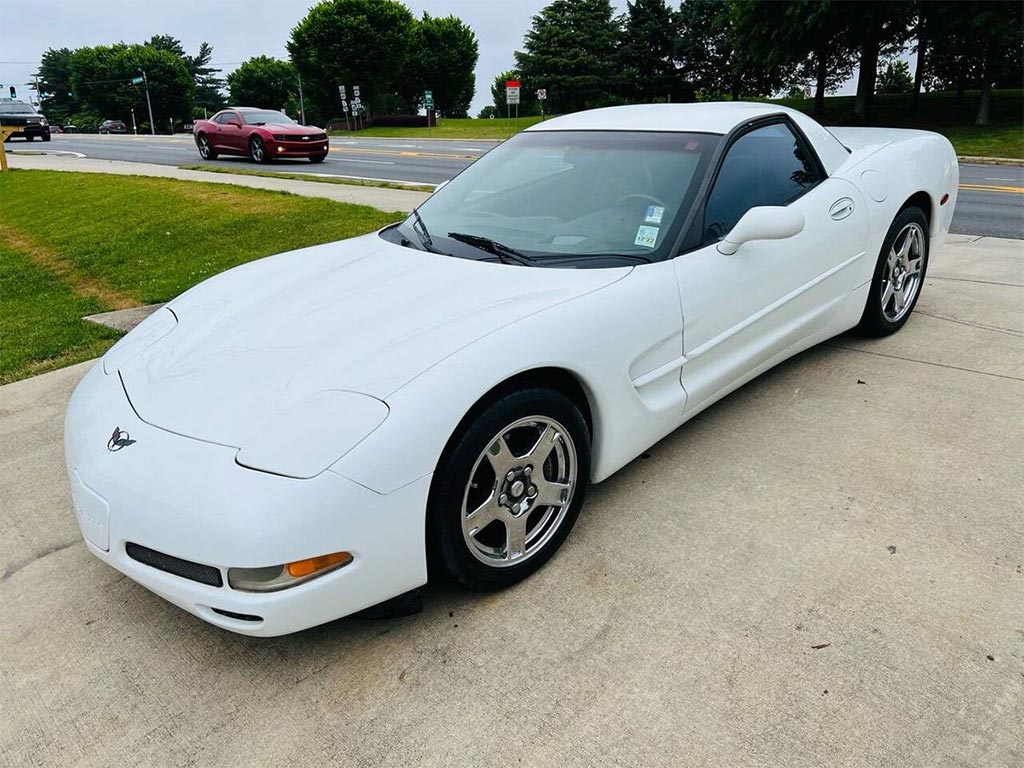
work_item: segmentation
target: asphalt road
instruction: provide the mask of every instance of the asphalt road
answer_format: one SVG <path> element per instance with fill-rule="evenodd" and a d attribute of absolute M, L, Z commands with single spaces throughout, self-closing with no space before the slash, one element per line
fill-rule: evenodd
<path fill-rule="evenodd" d="M 315 173 L 375 179 L 436 184 L 448 179 L 495 145 L 490 141 L 453 140 L 382 139 L 332 137 L 330 154 L 323 164 L 315 166 L 304 160 L 281 160 L 263 170 Z M 955 233 L 1024 239 L 1024 167 L 960 164 L 961 188 L 951 231 Z M 203 164 L 190 136 L 132 136 L 56 135 L 46 150 L 74 152 L 91 158 L 153 163 L 165 165 Z M 252 164 L 247 158 L 223 156 L 210 164 L 224 167 L 251 168 Z M 32 143 L 32 149 L 43 149 L 43 144 Z M 12 149 L 22 149 L 21 143 L 8 146 Z"/>

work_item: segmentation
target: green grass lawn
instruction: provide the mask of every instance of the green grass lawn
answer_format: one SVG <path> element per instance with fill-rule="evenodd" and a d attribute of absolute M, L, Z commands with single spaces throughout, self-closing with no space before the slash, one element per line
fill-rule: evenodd
<path fill-rule="evenodd" d="M 974 126 L 979 97 L 978 92 L 968 92 L 962 103 L 957 104 L 952 93 L 922 93 L 918 115 L 909 115 L 909 94 L 876 96 L 872 125 L 879 126 L 919 128 L 939 132 L 949 138 L 958 154 L 1024 159 L 1024 90 L 1010 90 L 994 92 L 991 110 L 991 125 L 983 128 Z M 430 131 L 433 138 L 506 139 L 515 129 L 503 119 L 447 119 Z M 833 125 L 855 125 L 853 113 L 854 96 L 834 96 L 826 98 L 826 112 L 823 122 Z M 428 133 L 426 128 L 370 128 L 352 135 L 397 138 L 426 138 Z M 773 101 L 810 113 L 813 107 L 813 99 L 781 99 Z M 518 120 L 518 130 L 522 130 L 539 121 L 539 117 L 524 118 Z M 349 135 L 343 131 L 334 134 Z"/>
<path fill-rule="evenodd" d="M 167 301 L 203 279 L 234 266 L 267 255 L 362 234 L 396 220 L 396 216 L 372 208 L 227 185 L 128 176 L 15 170 L 0 175 L 0 362 L 0 384 L 96 356 L 112 344 L 119 334 L 80 320 L 81 316 L 123 307 Z"/>

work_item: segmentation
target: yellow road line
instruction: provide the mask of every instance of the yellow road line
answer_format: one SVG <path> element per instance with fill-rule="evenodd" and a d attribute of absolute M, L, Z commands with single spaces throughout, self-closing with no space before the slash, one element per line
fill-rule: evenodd
<path fill-rule="evenodd" d="M 960 189 L 976 191 L 990 191 L 1008 193 L 1024 194 L 1024 187 L 974 184 L 965 183 L 958 185 Z"/>

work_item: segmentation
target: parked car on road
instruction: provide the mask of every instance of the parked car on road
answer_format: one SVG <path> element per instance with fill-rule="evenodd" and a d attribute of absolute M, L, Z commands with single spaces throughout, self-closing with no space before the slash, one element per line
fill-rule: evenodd
<path fill-rule="evenodd" d="M 34 108 L 31 104 L 17 99 L 3 98 L 0 102 L 0 127 L 14 127 L 18 129 L 10 138 L 20 137 L 30 142 L 37 137 L 44 141 L 50 141 L 50 127 L 45 117 Z"/>
<path fill-rule="evenodd" d="M 279 158 L 306 158 L 315 163 L 323 162 L 329 151 L 327 133 L 321 128 L 301 125 L 280 111 L 243 107 L 232 107 L 218 113 L 208 120 L 196 120 L 192 131 L 202 159 L 215 160 L 219 154 L 227 154 L 248 156 L 257 163 L 267 163 Z"/>
<path fill-rule="evenodd" d="M 98 133 L 103 134 L 125 134 L 129 131 L 126 125 L 123 121 L 117 120 L 104 120 L 99 126 Z"/>
<path fill-rule="evenodd" d="M 319 624 L 415 590 L 433 573 L 482 591 L 511 585 L 541 568 L 569 535 L 591 483 L 603 481 L 692 417 L 771 367 L 850 328 L 875 337 L 895 333 L 908 321 L 953 217 L 960 171 L 950 141 L 932 132 L 875 128 L 827 130 L 805 114 L 766 102 L 620 106 L 567 115 L 537 124 L 493 149 L 433 194 L 405 220 L 378 232 L 247 263 L 197 285 L 159 310 L 113 346 L 80 383 L 68 405 L 64 443 L 74 505 L 89 551 L 159 595 L 219 627 L 251 635 L 279 635 Z M 685 512 L 623 507 L 629 525 L 643 525 L 643 514 Z M 236 136 L 242 126 L 217 123 Z"/>

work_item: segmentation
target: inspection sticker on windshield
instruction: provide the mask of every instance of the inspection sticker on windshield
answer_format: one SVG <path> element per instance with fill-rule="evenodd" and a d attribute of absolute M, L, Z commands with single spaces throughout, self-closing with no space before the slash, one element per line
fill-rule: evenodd
<path fill-rule="evenodd" d="M 654 205 L 650 205 L 646 210 L 644 221 L 647 224 L 655 224 L 660 225 L 665 211 L 665 207 Z"/>
<path fill-rule="evenodd" d="M 659 231 L 658 227 L 647 226 L 641 225 L 638 230 L 633 244 L 650 248 L 654 248 L 656 244 Z"/>

